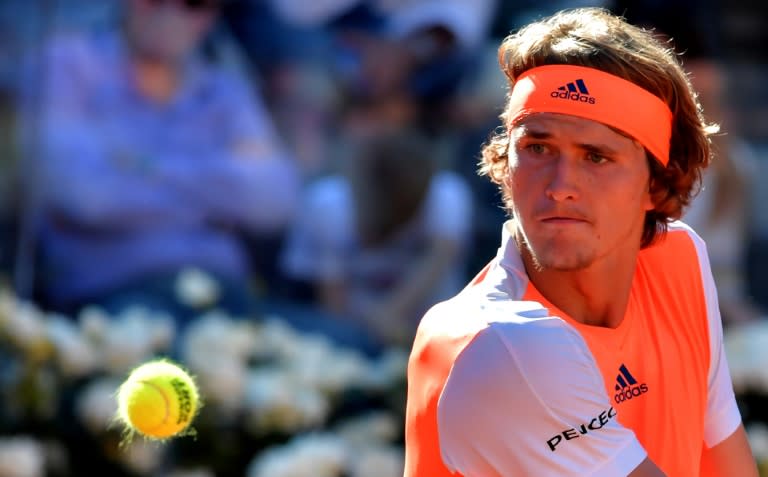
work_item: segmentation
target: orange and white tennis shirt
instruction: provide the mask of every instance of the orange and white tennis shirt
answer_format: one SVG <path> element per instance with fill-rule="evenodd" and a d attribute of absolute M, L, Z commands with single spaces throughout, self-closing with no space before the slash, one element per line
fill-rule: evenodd
<path fill-rule="evenodd" d="M 723 349 L 722 328 L 715 289 L 704 242 L 688 226 L 676 221 L 662 241 L 640 252 L 625 318 L 616 329 L 579 324 L 546 301 L 529 281 L 507 223 L 498 255 L 461 294 L 432 308 L 419 325 L 408 368 L 405 477 L 591 476 L 596 477 L 626 476 L 648 456 L 670 477 L 700 476 L 702 451 L 730 437 L 741 422 Z"/>

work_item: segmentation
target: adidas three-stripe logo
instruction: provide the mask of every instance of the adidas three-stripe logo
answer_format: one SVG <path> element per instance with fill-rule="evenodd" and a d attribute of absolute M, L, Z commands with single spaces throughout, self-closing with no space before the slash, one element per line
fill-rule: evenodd
<path fill-rule="evenodd" d="M 621 364 L 619 368 L 619 372 L 616 378 L 614 401 L 618 404 L 638 397 L 648 392 L 648 385 L 645 383 L 638 383 L 638 381 L 624 364 Z"/>
<path fill-rule="evenodd" d="M 582 94 L 588 95 L 589 92 L 583 79 L 578 79 L 574 82 L 570 82 L 565 85 L 558 88 L 559 91 L 578 92 Z"/>
<path fill-rule="evenodd" d="M 617 383 L 614 390 L 619 391 L 623 388 L 637 384 L 637 381 L 632 375 L 624 364 L 622 364 L 619 369 L 620 373 L 618 374 L 616 379 Z"/>
<path fill-rule="evenodd" d="M 583 79 L 577 79 L 560 86 L 555 90 L 550 93 L 551 97 L 561 99 L 576 101 L 589 104 L 595 104 L 596 101 L 595 97 L 591 96 L 588 87 Z"/>

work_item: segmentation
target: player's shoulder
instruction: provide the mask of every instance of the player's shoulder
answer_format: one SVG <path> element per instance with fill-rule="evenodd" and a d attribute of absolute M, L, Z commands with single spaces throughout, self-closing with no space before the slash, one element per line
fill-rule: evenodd
<path fill-rule="evenodd" d="M 691 265 L 696 264 L 706 257 L 706 246 L 705 242 L 699 234 L 691 227 L 685 223 L 679 220 L 668 223 L 667 232 L 654 244 L 641 252 L 641 259 L 652 260 L 660 260 L 667 265 L 678 268 L 691 262 Z"/>
<path fill-rule="evenodd" d="M 667 235 L 675 240 L 685 241 L 694 244 L 703 244 L 704 241 L 700 235 L 688 224 L 680 220 L 676 220 L 669 223 L 667 227 Z"/>
<path fill-rule="evenodd" d="M 525 384 L 528 390 L 522 393 L 555 402 L 564 385 L 572 392 L 587 389 L 602 389 L 602 378 L 597 370 L 596 362 L 586 342 L 576 329 L 561 319 L 548 314 L 539 316 L 538 310 L 530 313 L 525 311 L 514 318 L 490 321 L 486 326 L 478 330 L 457 354 L 449 378 L 463 392 L 474 390 L 480 392 L 491 383 L 510 378 L 519 385 Z M 509 395 L 520 395 L 520 390 L 511 391 Z"/>
<path fill-rule="evenodd" d="M 469 337 L 476 340 L 480 335 L 489 334 L 496 335 L 506 347 L 525 348 L 543 346 L 579 339 L 579 335 L 573 327 L 559 317 L 551 315 L 548 309 L 538 302 L 523 300 L 515 300 L 503 297 L 485 294 L 479 290 L 469 289 L 448 300 L 436 304 L 426 313 L 419 326 L 418 335 L 422 340 L 433 341 L 454 340 L 459 337 Z"/>

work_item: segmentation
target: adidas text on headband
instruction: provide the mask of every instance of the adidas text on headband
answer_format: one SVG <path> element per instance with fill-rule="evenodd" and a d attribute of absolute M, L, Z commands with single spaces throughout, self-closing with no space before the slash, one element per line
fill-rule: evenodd
<path fill-rule="evenodd" d="M 664 166 L 668 164 L 673 113 L 662 100 L 636 84 L 606 72 L 592 68 L 572 65 L 547 65 L 529 69 L 516 80 L 509 99 L 508 110 L 509 125 L 513 125 L 526 116 L 536 113 L 554 113 L 567 114 L 597 121 L 622 131 L 637 140 Z"/>

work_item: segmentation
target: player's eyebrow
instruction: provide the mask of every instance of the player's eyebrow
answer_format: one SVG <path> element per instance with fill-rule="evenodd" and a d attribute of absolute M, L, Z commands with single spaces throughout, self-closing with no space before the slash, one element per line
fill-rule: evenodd
<path fill-rule="evenodd" d="M 614 155 L 618 152 L 615 149 L 607 145 L 600 143 L 577 143 L 576 146 L 587 151 L 604 155 Z"/>
<path fill-rule="evenodd" d="M 538 139 L 547 139 L 552 137 L 552 135 L 549 131 L 538 129 L 527 124 L 523 124 L 518 126 L 514 130 L 513 135 L 516 139 L 525 137 L 529 138 Z"/>
<path fill-rule="evenodd" d="M 554 137 L 552 133 L 545 129 L 537 128 L 535 125 L 523 124 L 516 127 L 513 136 L 515 140 L 524 139 L 530 139 L 545 140 Z M 601 142 L 588 143 L 586 142 L 580 142 L 575 144 L 578 147 L 584 150 L 605 155 L 612 155 L 617 154 L 617 149 Z"/>

